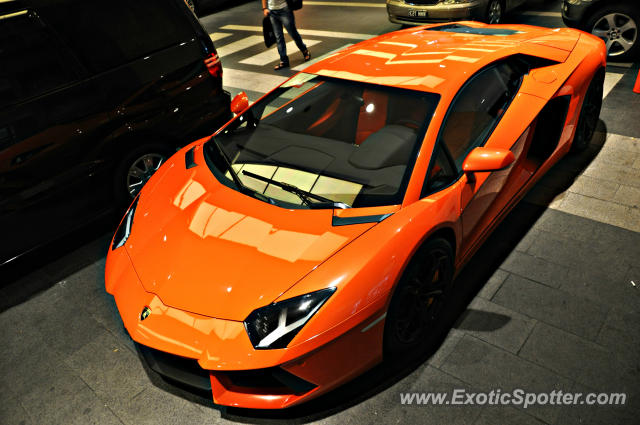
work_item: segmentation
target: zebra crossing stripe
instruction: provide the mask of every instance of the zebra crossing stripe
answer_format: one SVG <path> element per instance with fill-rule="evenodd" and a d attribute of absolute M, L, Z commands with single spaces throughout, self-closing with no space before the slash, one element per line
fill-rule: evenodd
<path fill-rule="evenodd" d="M 273 62 L 278 61 L 280 57 L 276 48 L 275 47 L 263 52 L 255 55 L 246 59 L 240 61 L 239 63 L 259 66 L 263 66 Z M 286 43 L 286 49 L 290 57 L 292 52 L 297 52 L 297 47 L 294 41 L 289 41 L 291 42 Z M 316 45 L 322 41 L 316 40 L 306 39 L 304 41 L 308 48 L 309 47 Z"/>
<path fill-rule="evenodd" d="M 619 73 L 607 72 L 606 71 L 603 92 L 603 97 L 604 99 L 621 79 L 622 78 L 624 74 Z"/>
<path fill-rule="evenodd" d="M 253 35 L 242 39 L 216 48 L 219 57 L 228 56 L 235 53 L 239 51 L 265 42 L 262 36 Z"/>
<path fill-rule="evenodd" d="M 289 77 L 262 73 L 226 68 L 224 68 L 223 77 L 223 86 L 226 87 L 234 88 L 262 93 L 268 92 L 288 79 Z"/>
<path fill-rule="evenodd" d="M 367 40 L 378 35 L 372 34 L 351 33 L 343 32 L 326 31 L 314 30 L 298 29 L 298 32 L 302 35 L 306 36 L 350 39 L 359 40 Z M 226 25 L 220 28 L 222 30 L 234 30 L 258 32 L 262 33 L 263 29 L 262 26 L 233 25 L 232 25 Z"/>
<path fill-rule="evenodd" d="M 230 33 L 222 33 L 216 32 L 209 34 L 209 35 L 212 41 L 215 42 L 219 40 L 227 37 L 233 35 Z"/>
<path fill-rule="evenodd" d="M 292 68 L 295 71 L 299 71 L 304 69 L 309 66 L 326 58 L 332 55 L 336 52 L 341 50 L 354 44 L 350 43 L 349 43 L 342 46 L 323 55 L 313 59 L 311 61 L 303 63 Z"/>

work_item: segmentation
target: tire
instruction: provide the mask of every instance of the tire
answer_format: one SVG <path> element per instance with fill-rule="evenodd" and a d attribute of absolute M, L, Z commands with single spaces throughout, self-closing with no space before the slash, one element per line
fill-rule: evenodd
<path fill-rule="evenodd" d="M 505 12 L 505 8 L 502 0 L 490 0 L 485 14 L 485 22 L 489 24 L 498 24 L 502 23 L 504 16 Z"/>
<path fill-rule="evenodd" d="M 585 30 L 601 38 L 607 44 L 608 59 L 614 61 L 626 61 L 632 58 L 637 57 L 640 52 L 640 7 L 627 4 L 617 4 L 615 5 L 608 5 L 602 8 L 598 9 L 587 18 L 585 26 Z"/>
<path fill-rule="evenodd" d="M 571 151 L 575 153 L 583 151 L 588 147 L 597 126 L 602 105 L 603 88 L 604 80 L 604 70 L 600 69 L 594 76 L 588 88 L 583 102 L 581 108 L 575 135 L 571 147 Z"/>
<path fill-rule="evenodd" d="M 126 154 L 116 167 L 114 175 L 114 195 L 116 202 L 120 205 L 128 205 L 157 169 L 170 157 L 173 152 L 167 145 L 157 144 L 147 144 L 139 147 Z"/>
<path fill-rule="evenodd" d="M 403 359 L 419 355 L 427 348 L 425 343 L 431 329 L 438 323 L 444 302 L 449 293 L 454 273 L 453 250 L 449 242 L 441 238 L 435 238 L 425 243 L 411 261 L 400 280 L 393 294 L 387 313 L 384 332 L 384 359 Z"/>

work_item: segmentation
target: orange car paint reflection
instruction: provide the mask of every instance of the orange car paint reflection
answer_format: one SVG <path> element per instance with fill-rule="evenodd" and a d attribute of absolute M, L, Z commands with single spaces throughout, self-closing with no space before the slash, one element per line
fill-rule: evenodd
<path fill-rule="evenodd" d="M 123 322 L 134 341 L 157 349 L 196 360 L 203 369 L 210 371 L 213 399 L 218 404 L 256 408 L 284 408 L 309 400 L 349 380 L 381 361 L 385 312 L 394 289 L 406 265 L 423 242 L 436 233 L 451 236 L 455 246 L 455 264 L 458 269 L 469 259 L 496 225 L 539 178 L 570 149 L 583 98 L 594 73 L 605 65 L 606 51 L 601 40 L 573 29 L 546 29 L 520 25 L 492 26 L 520 31 L 505 37 L 427 31 L 435 25 L 406 29 L 356 44 L 307 68 L 304 72 L 436 93 L 442 96 L 420 148 L 402 205 L 330 210 L 284 209 L 244 195 L 219 183 L 204 165 L 201 139 L 179 151 L 154 175 L 141 192 L 131 235 L 124 247 L 108 252 L 105 276 L 107 292 L 113 294 Z M 442 122 L 456 93 L 473 74 L 492 62 L 513 54 L 528 54 L 560 63 L 535 70 L 524 76 L 520 90 L 484 146 L 512 152 L 516 160 L 501 171 L 463 174 L 455 183 L 426 197 L 420 196 Z M 254 350 L 241 321 L 257 307 L 332 286 L 338 289 L 284 349 Z M 261 369 L 278 366 L 318 386 L 306 394 L 283 394 L 237 389 L 225 378 L 224 371 Z M 569 109 L 559 143 L 550 156 L 539 164 L 524 155 L 530 145 L 538 114 L 550 99 L 559 96 L 571 96 Z M 379 223 L 332 226 L 332 216 L 349 217 L 392 214 Z M 184 152 L 195 145 L 195 168 L 184 168 Z M 146 305 L 153 311 L 145 321 L 140 321 L 140 312 Z M 464 22 L 470 27 L 485 27 L 481 23 Z"/>

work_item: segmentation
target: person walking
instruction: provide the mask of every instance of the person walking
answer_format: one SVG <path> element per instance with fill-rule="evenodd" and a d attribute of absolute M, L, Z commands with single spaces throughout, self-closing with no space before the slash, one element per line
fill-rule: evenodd
<path fill-rule="evenodd" d="M 278 70 L 289 67 L 289 61 L 286 50 L 286 44 L 284 39 L 283 26 L 295 42 L 297 47 L 302 53 L 305 61 L 309 61 L 311 57 L 308 48 L 304 43 L 295 25 L 295 20 L 293 11 L 289 8 L 287 0 L 262 0 L 263 11 L 264 17 L 268 16 L 271 22 L 276 40 L 278 52 L 280 57 L 280 62 L 273 69 Z"/>

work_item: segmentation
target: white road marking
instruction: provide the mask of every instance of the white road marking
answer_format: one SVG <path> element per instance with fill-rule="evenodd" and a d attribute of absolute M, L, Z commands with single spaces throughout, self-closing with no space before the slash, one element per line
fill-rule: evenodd
<path fill-rule="evenodd" d="M 272 47 L 264 52 L 255 55 L 246 59 L 240 61 L 239 63 L 259 66 L 263 66 L 268 64 L 279 60 L 280 58 L 276 47 Z M 291 42 L 286 43 L 287 54 L 291 57 L 291 54 L 297 52 L 298 49 L 294 41 L 289 41 Z M 304 39 L 304 41 L 308 48 L 309 47 L 316 45 L 322 41 L 318 40 Z"/>
<path fill-rule="evenodd" d="M 222 46 L 217 48 L 218 57 L 222 57 L 230 55 L 242 50 L 264 42 L 263 36 L 254 35 L 245 38 Z"/>
<path fill-rule="evenodd" d="M 363 7 L 382 8 L 386 8 L 386 3 L 379 3 L 357 2 L 345 2 L 323 1 L 313 1 L 309 0 L 309 1 L 305 0 L 304 3 L 305 6 L 335 6 L 358 7 Z"/>
<path fill-rule="evenodd" d="M 230 33 L 222 33 L 216 32 L 214 33 L 210 33 L 209 35 L 212 41 L 215 42 L 221 39 L 233 35 Z"/>
<path fill-rule="evenodd" d="M 298 29 L 298 31 L 301 35 L 310 36 L 336 38 L 342 38 L 360 40 L 366 40 L 378 36 L 374 34 L 348 33 L 342 32 L 312 30 Z M 235 30 L 259 32 L 262 33 L 262 26 L 231 25 L 227 25 L 220 28 L 223 30 Z"/>
<path fill-rule="evenodd" d="M 550 17 L 556 17 L 561 18 L 562 16 L 561 12 L 554 12 L 534 11 L 525 11 L 517 13 L 519 15 L 535 16 Z"/>
<path fill-rule="evenodd" d="M 610 66 L 625 68 L 630 68 L 634 65 L 633 64 L 632 62 L 616 62 L 609 60 L 607 60 L 607 65 Z"/>
<path fill-rule="evenodd" d="M 610 72 L 605 73 L 605 78 L 603 92 L 603 98 L 605 98 L 620 80 L 623 76 L 623 74 Z"/>
<path fill-rule="evenodd" d="M 264 93 L 268 92 L 288 79 L 288 77 L 248 71 L 226 68 L 224 68 L 223 77 L 223 86 L 228 87 L 257 92 Z"/>
<path fill-rule="evenodd" d="M 316 58 L 314 58 L 308 62 L 303 63 L 297 66 L 292 68 L 293 70 L 298 71 L 302 70 L 309 66 L 326 58 L 343 49 L 352 45 L 354 45 L 352 43 L 348 43 L 334 50 Z M 313 51 L 312 54 L 313 56 Z"/>

